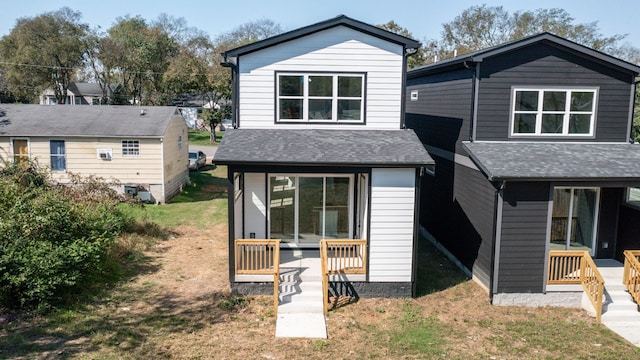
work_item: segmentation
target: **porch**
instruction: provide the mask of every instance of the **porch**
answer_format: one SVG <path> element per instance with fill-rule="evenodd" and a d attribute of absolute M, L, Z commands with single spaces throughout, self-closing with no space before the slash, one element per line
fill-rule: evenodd
<path fill-rule="evenodd" d="M 624 255 L 626 260 L 624 264 L 612 259 L 600 259 L 592 260 L 587 251 L 549 251 L 548 285 L 560 284 L 579 286 L 584 290 L 583 307 L 589 311 L 594 312 L 597 320 L 610 329 L 634 344 L 640 347 L 640 250 L 625 250 Z"/>

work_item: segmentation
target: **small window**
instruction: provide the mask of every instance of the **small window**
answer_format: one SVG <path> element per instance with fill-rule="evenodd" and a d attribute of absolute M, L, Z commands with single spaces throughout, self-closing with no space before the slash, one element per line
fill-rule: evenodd
<path fill-rule="evenodd" d="M 595 106 L 597 94 L 595 89 L 514 89 L 513 97 L 512 128 L 512 136 L 592 136 L 594 131 Z"/>
<path fill-rule="evenodd" d="M 15 163 L 28 162 L 29 158 L 29 146 L 27 139 L 12 139 L 13 151 L 13 158 Z"/>
<path fill-rule="evenodd" d="M 182 147 L 182 137 L 180 134 L 178 137 L 178 149 L 181 149 Z"/>
<path fill-rule="evenodd" d="M 631 188 L 627 188 L 625 202 L 629 205 L 640 208 L 640 187 L 629 187 Z"/>
<path fill-rule="evenodd" d="M 74 97 L 74 104 L 77 105 L 82 105 L 82 97 Z"/>
<path fill-rule="evenodd" d="M 50 140 L 50 154 L 51 170 L 56 171 L 66 171 L 66 156 L 65 141 L 61 140 Z"/>
<path fill-rule="evenodd" d="M 278 122 L 345 122 L 360 123 L 364 121 L 364 74 L 287 74 L 278 74 L 277 81 L 277 108 L 276 117 Z"/>
<path fill-rule="evenodd" d="M 139 140 L 122 140 L 122 156 L 139 156 L 140 154 L 140 149 Z"/>

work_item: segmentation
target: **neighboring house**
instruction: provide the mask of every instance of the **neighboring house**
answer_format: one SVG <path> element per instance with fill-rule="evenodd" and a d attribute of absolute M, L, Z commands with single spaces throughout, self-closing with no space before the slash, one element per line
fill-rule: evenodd
<path fill-rule="evenodd" d="M 473 278 L 487 290 L 494 303 L 526 302 L 535 299 L 543 303 L 554 296 L 540 296 L 554 289 L 546 283 L 550 250 L 571 249 L 587 250 L 593 257 L 622 259 L 622 250 L 640 247 L 640 145 L 630 143 L 636 77 L 640 71 L 639 67 L 548 33 L 542 34 L 411 70 L 407 76 L 406 124 L 417 133 L 436 162 L 436 173 L 423 179 L 421 214 L 420 222 L 430 234 L 472 272 Z"/>
<path fill-rule="evenodd" d="M 74 105 L 99 105 L 103 103 L 103 91 L 98 83 L 70 83 L 67 92 L 65 104 Z M 53 89 L 46 89 L 40 96 L 40 105 L 57 105 L 58 101 L 56 97 Z M 120 87 L 118 84 L 111 84 L 107 86 L 107 97 L 106 101 L 109 102 L 109 99 L 116 94 Z"/>
<path fill-rule="evenodd" d="M 318 249 L 320 239 L 366 239 L 369 263 L 364 276 L 346 278 L 351 281 L 349 286 L 361 296 L 412 296 L 415 286 L 418 198 L 421 174 L 434 163 L 413 131 L 404 129 L 403 121 L 406 59 L 420 46 L 418 42 L 344 16 L 334 18 L 228 51 L 224 55 L 224 64 L 231 68 L 233 83 L 233 123 L 236 128 L 227 131 L 214 157 L 214 163 L 228 166 L 228 179 L 232 186 L 229 192 L 229 239 L 230 279 L 232 290 L 238 292 L 270 291 L 270 285 L 246 280 L 234 273 L 234 240 L 239 238 L 280 239 L 283 250 Z"/>
<path fill-rule="evenodd" d="M 50 168 L 52 179 L 61 183 L 69 182 L 69 172 L 85 176 L 94 175 L 109 180 L 113 178 L 123 184 L 118 190 L 137 194 L 144 200 L 163 203 L 180 192 L 188 180 L 188 136 L 185 122 L 175 107 L 89 106 L 85 107 L 28 105 L 13 105 L 1 104 L 0 109 L 0 157 L 18 162 L 21 158 L 35 160 L 40 165 Z"/>

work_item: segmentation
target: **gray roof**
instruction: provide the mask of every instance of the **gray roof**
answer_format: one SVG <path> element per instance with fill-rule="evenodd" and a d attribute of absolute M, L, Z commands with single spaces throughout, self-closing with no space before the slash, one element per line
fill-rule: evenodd
<path fill-rule="evenodd" d="M 624 143 L 556 143 L 524 142 L 462 142 L 472 159 L 491 181 L 500 180 L 590 180 L 615 181 L 626 180 L 640 181 L 640 145 Z"/>
<path fill-rule="evenodd" d="M 108 106 L 28 105 L 6 104 L 0 104 L 0 136 L 23 136 L 27 137 L 44 136 L 115 137 L 162 137 L 176 111 L 176 107 L 168 107 Z M 144 115 L 140 114 L 144 109 Z"/>
<path fill-rule="evenodd" d="M 382 29 L 377 27 L 351 18 L 344 15 L 340 15 L 333 18 L 278 35 L 259 41 L 233 49 L 227 51 L 223 53 L 226 63 L 230 63 L 227 59 L 252 52 L 282 43 L 337 26 L 346 26 L 364 33 L 395 43 L 402 45 L 406 48 L 420 48 L 420 42 Z"/>
<path fill-rule="evenodd" d="M 573 52 L 596 60 L 602 63 L 617 67 L 636 74 L 640 74 L 640 66 L 628 62 L 569 40 L 548 32 L 545 32 L 520 39 L 466 54 L 453 58 L 415 68 L 407 72 L 407 76 L 410 78 L 432 73 L 436 73 L 444 70 L 448 68 L 462 65 L 466 62 L 481 62 L 486 58 L 507 53 L 517 49 L 541 42 L 546 42 Z"/>
<path fill-rule="evenodd" d="M 435 164 L 413 130 L 334 130 L 312 129 L 230 129 L 225 134 L 214 156 L 214 163 L 221 164 L 278 165 L 316 166 L 322 165 L 337 166 L 374 166 L 397 167 L 418 167 Z"/>

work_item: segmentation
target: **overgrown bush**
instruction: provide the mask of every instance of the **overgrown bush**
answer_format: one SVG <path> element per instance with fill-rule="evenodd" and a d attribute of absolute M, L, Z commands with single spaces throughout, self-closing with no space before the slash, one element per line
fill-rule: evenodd
<path fill-rule="evenodd" d="M 33 307 L 46 308 L 68 298 L 84 285 L 103 275 L 107 269 L 105 265 L 106 256 L 116 237 L 129 225 L 130 219 L 116 206 L 125 199 L 119 195 L 103 180 L 91 177 L 85 178 L 74 176 L 72 186 L 53 185 L 46 170 L 38 168 L 35 163 L 15 164 L 6 162 L 0 172 L 0 307 Z"/>

